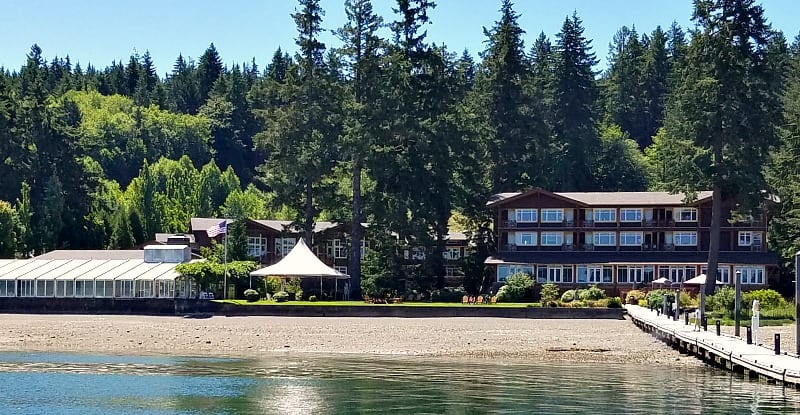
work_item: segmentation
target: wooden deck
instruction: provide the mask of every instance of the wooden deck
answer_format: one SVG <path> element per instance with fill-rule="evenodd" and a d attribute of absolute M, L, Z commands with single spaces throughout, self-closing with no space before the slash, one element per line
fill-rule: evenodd
<path fill-rule="evenodd" d="M 800 357 L 784 353 L 777 356 L 772 349 L 752 344 L 748 345 L 745 339 L 726 335 L 717 336 L 715 326 L 709 325 L 707 331 L 693 331 L 693 324 L 686 325 L 683 316 L 677 321 L 643 307 L 628 304 L 626 308 L 634 324 L 680 351 L 694 355 L 712 365 L 743 374 L 749 377 L 794 387 L 800 389 Z M 761 339 L 762 344 L 774 341 L 774 338 Z"/>

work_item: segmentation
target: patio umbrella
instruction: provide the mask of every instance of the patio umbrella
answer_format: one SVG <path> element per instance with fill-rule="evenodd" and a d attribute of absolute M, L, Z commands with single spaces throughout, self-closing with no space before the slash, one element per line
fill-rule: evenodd
<path fill-rule="evenodd" d="M 706 274 L 701 274 L 684 282 L 684 284 L 689 285 L 702 285 L 706 284 L 707 280 L 707 278 Z M 724 283 L 718 280 L 715 281 L 716 285 L 723 285 Z"/>

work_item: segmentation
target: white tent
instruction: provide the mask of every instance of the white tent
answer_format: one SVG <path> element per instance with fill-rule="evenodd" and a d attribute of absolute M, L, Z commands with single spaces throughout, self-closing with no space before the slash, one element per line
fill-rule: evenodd
<path fill-rule="evenodd" d="M 320 277 L 320 291 L 322 291 L 322 280 L 328 278 L 336 279 L 338 292 L 338 279 L 349 279 L 349 276 L 340 272 L 325 264 L 311 251 L 302 238 L 301 238 L 289 253 L 277 263 L 251 272 L 250 275 L 259 277 L 274 276 L 283 278 L 290 277 Z"/>
<path fill-rule="evenodd" d="M 706 274 L 701 274 L 684 282 L 684 284 L 689 285 L 702 285 L 706 284 L 707 280 L 707 278 Z M 724 283 L 718 280 L 716 280 L 715 284 L 718 285 L 724 285 Z"/>

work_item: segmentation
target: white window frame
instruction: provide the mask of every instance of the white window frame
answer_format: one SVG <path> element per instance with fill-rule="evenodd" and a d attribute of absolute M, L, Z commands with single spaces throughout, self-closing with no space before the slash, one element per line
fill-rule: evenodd
<path fill-rule="evenodd" d="M 563 243 L 563 232 L 541 232 L 541 246 L 561 246 Z"/>
<path fill-rule="evenodd" d="M 738 234 L 738 246 L 742 247 L 746 246 L 748 247 L 752 245 L 753 241 L 753 232 L 749 231 L 739 231 Z"/>
<path fill-rule="evenodd" d="M 535 276 L 534 269 L 534 265 L 512 264 L 502 265 L 498 265 L 497 270 L 497 276 L 498 282 L 504 282 L 508 276 L 521 272 L 525 273 L 533 277 Z"/>
<path fill-rule="evenodd" d="M 538 209 L 517 209 L 515 213 L 516 223 L 534 223 L 538 222 Z M 529 216 L 526 218 L 523 216 Z"/>
<path fill-rule="evenodd" d="M 741 283 L 744 285 L 763 285 L 765 276 L 765 270 L 763 266 L 736 266 L 734 272 L 741 272 Z"/>
<path fill-rule="evenodd" d="M 266 238 L 252 236 L 248 236 L 247 239 L 248 255 L 251 257 L 259 257 L 265 254 L 268 246 Z"/>
<path fill-rule="evenodd" d="M 595 231 L 593 235 L 592 241 L 595 246 L 616 246 L 616 232 L 599 232 Z M 601 236 L 606 238 L 610 237 L 610 241 L 604 241 L 606 242 L 600 240 Z"/>
<path fill-rule="evenodd" d="M 297 242 L 296 238 L 286 237 L 279 237 L 275 239 L 275 254 L 282 257 L 287 255 L 293 248 Z"/>
<path fill-rule="evenodd" d="M 515 236 L 516 245 L 521 246 L 537 246 L 538 242 L 538 236 L 537 232 L 518 232 Z M 531 243 L 524 243 L 523 238 L 527 236 Z"/>
<path fill-rule="evenodd" d="M 341 273 L 347 275 L 347 266 L 334 266 L 334 268 L 336 271 Z"/>
<path fill-rule="evenodd" d="M 458 247 L 446 247 L 444 252 L 443 253 L 443 257 L 447 260 L 456 260 L 460 259 L 461 255 L 461 249 Z"/>
<path fill-rule="evenodd" d="M 564 219 L 564 213 L 563 209 L 541 209 L 541 223 L 562 223 Z"/>
<path fill-rule="evenodd" d="M 608 208 L 602 208 L 600 209 L 594 209 L 593 214 L 594 222 L 607 223 L 612 222 L 616 222 L 616 209 Z"/>
<path fill-rule="evenodd" d="M 674 222 L 697 222 L 698 214 L 697 208 L 688 207 L 684 208 L 676 208 L 674 211 Z M 684 212 L 688 214 L 689 218 L 685 219 L 683 217 Z"/>
<path fill-rule="evenodd" d="M 728 265 L 718 265 L 717 272 L 717 280 L 725 284 L 730 284 L 731 281 L 730 276 L 730 271 L 731 267 Z M 701 266 L 701 274 L 707 274 L 707 266 Z"/>
<path fill-rule="evenodd" d="M 462 276 L 461 267 L 453 265 L 446 265 L 445 268 L 445 275 L 451 277 L 453 277 Z"/>
<path fill-rule="evenodd" d="M 331 242 L 333 254 L 334 259 L 346 259 L 348 256 L 348 250 L 346 245 L 342 239 L 333 239 Z"/>
<path fill-rule="evenodd" d="M 643 217 L 643 213 L 641 208 L 621 208 L 619 214 L 620 218 L 620 222 L 641 222 Z"/>
<path fill-rule="evenodd" d="M 619 242 L 620 246 L 641 246 L 643 242 L 643 236 L 642 232 L 620 232 L 619 238 Z M 633 241 L 628 240 L 626 239 L 633 237 Z"/>
<path fill-rule="evenodd" d="M 697 246 L 697 231 L 680 231 L 673 233 L 673 242 L 675 246 Z M 688 238 L 688 241 L 684 240 L 684 238 Z"/>

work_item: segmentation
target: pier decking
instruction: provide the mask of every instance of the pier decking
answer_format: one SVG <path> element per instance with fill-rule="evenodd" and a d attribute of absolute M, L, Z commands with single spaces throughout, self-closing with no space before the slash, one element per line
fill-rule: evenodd
<path fill-rule="evenodd" d="M 713 326 L 706 331 L 693 331 L 694 325 L 686 325 L 683 318 L 677 321 L 643 307 L 627 304 L 626 309 L 633 322 L 643 330 L 655 336 L 678 350 L 694 355 L 710 364 L 736 372 L 742 373 L 746 376 L 793 387 L 800 388 L 800 358 L 794 355 L 784 354 L 776 355 L 774 350 L 754 344 L 749 344 L 743 339 L 727 335 L 717 336 Z M 773 338 L 761 339 L 761 343 L 772 342 Z"/>

